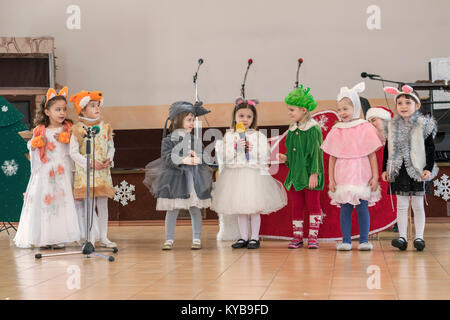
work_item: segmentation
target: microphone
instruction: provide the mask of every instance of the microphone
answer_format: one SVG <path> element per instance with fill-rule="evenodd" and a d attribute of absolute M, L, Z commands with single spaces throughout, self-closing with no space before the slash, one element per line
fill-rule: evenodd
<path fill-rule="evenodd" d="M 236 132 L 240 133 L 239 134 L 240 139 L 246 141 L 245 131 L 246 131 L 244 124 L 242 122 L 238 122 L 236 125 Z M 249 154 L 248 149 L 249 148 L 245 147 L 245 155 L 248 162 L 249 159 Z"/>
<path fill-rule="evenodd" d="M 253 59 L 249 58 L 251 59 L 248 59 L 248 65 L 245 73 L 243 82 L 241 86 L 241 94 L 242 98 L 246 99 L 245 98 L 245 85 L 247 76 L 249 69 L 253 62 Z"/>
<path fill-rule="evenodd" d="M 201 57 L 198 61 L 199 65 L 203 64 L 204 61 Z"/>
<path fill-rule="evenodd" d="M 299 80 L 298 82 L 299 76 L 299 72 L 302 62 L 303 64 L 303 60 L 304 59 L 300 58 L 298 60 L 298 65 L 296 75 L 295 89 L 297 89 L 299 84 Z"/>
<path fill-rule="evenodd" d="M 381 76 L 380 75 L 365 73 L 367 72 L 362 72 L 361 75 L 362 78 L 367 78 L 368 76 L 371 80 L 373 77 L 377 77 L 381 78 Z"/>

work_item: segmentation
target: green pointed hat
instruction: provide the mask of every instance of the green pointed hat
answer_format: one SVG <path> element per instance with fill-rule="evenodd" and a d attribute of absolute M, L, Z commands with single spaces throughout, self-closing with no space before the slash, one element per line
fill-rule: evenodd
<path fill-rule="evenodd" d="M 290 92 L 288 95 L 284 100 L 287 105 L 306 108 L 310 112 L 314 110 L 317 106 L 317 102 L 315 101 L 313 96 L 309 93 L 310 89 L 310 88 L 303 89 L 303 85 L 299 85 L 301 86 Z"/>

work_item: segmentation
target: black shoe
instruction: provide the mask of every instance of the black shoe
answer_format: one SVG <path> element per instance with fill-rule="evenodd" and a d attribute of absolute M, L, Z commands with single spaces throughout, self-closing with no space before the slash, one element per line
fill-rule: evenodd
<path fill-rule="evenodd" d="M 414 240 L 414 246 L 417 250 L 418 251 L 423 251 L 423 250 L 425 247 L 425 241 L 423 240 L 424 239 L 418 238 Z"/>
<path fill-rule="evenodd" d="M 248 243 L 249 242 L 243 239 L 239 239 L 238 241 L 233 244 L 232 243 L 232 248 L 237 249 L 247 247 Z"/>
<path fill-rule="evenodd" d="M 392 240 L 392 246 L 393 246 L 403 251 L 407 249 L 408 244 L 406 239 L 402 237 Z"/>
<path fill-rule="evenodd" d="M 247 248 L 250 249 L 258 249 L 260 246 L 260 242 L 259 240 L 255 240 L 253 239 L 249 241 L 248 244 Z"/>

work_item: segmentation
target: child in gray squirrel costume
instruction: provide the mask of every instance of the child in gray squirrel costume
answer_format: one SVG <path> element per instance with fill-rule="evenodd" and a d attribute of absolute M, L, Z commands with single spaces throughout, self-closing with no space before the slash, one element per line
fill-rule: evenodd
<path fill-rule="evenodd" d="M 401 91 L 392 87 L 385 87 L 385 92 L 395 95 L 396 110 L 397 114 L 385 128 L 387 139 L 384 151 L 382 180 L 390 182 L 388 193 L 397 195 L 397 221 L 400 237 L 391 241 L 393 246 L 403 251 L 407 249 L 407 230 L 409 201 L 411 197 L 411 204 L 414 214 L 415 234 L 414 247 L 421 252 L 425 247 L 423 236 L 425 225 L 424 196 L 430 192 L 429 183 L 438 174 L 438 169 L 434 161 L 434 154 L 435 148 L 433 140 L 437 132 L 436 123 L 432 117 L 422 115 L 419 111 L 421 105 L 419 96 L 410 86 L 404 85 Z"/>
<path fill-rule="evenodd" d="M 211 112 L 202 107 L 202 102 L 198 102 L 194 105 L 185 101 L 177 101 L 170 105 L 168 118 L 165 124 L 161 148 L 161 158 L 147 164 L 145 178 L 143 182 L 157 199 L 156 210 L 162 210 L 167 211 L 165 221 L 166 240 L 161 249 L 168 250 L 173 249 L 176 220 L 180 209 L 189 210 L 192 219 L 193 235 L 192 249 L 201 249 L 201 232 L 202 222 L 201 209 L 209 207 L 211 203 L 212 170 L 207 166 L 208 161 L 203 153 L 203 143 L 193 135 L 195 117 Z M 169 128 L 170 134 L 166 136 L 166 129 L 168 120 L 172 121 Z"/>

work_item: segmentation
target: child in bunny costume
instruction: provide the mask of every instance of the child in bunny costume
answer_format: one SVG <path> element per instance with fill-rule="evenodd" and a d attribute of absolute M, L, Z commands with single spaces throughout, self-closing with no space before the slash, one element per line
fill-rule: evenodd
<path fill-rule="evenodd" d="M 368 240 L 370 225 L 370 217 L 368 207 L 374 205 L 381 197 L 378 179 L 378 169 L 376 151 L 383 145 L 378 136 L 376 129 L 366 120 L 360 119 L 361 105 L 358 93 L 362 92 L 366 85 L 362 82 L 352 88 L 342 87 L 337 98 L 337 110 L 341 121 L 335 124 L 327 136 L 321 147 L 323 151 L 329 154 L 329 195 L 331 199 L 331 203 L 340 207 L 340 224 L 344 242 L 337 244 L 337 250 L 346 251 L 351 250 L 351 229 L 353 208 L 355 207 L 358 214 L 358 222 L 360 234 L 358 250 L 371 250 L 372 246 Z"/>
<path fill-rule="evenodd" d="M 387 125 L 387 139 L 383 159 L 383 167 L 382 180 L 390 182 L 389 193 L 397 195 L 397 220 L 400 237 L 391 241 L 393 246 L 403 251 L 407 249 L 407 230 L 409 202 L 411 198 L 411 204 L 414 214 L 415 233 L 414 247 L 421 252 L 425 247 L 423 236 L 425 224 L 424 195 L 429 192 L 429 182 L 437 175 L 438 169 L 434 161 L 434 144 L 433 140 L 437 132 L 436 123 L 432 117 L 422 115 L 419 111 L 421 105 L 419 96 L 410 86 L 404 85 L 401 91 L 392 87 L 386 87 L 385 92 L 395 95 L 397 116 Z"/>

